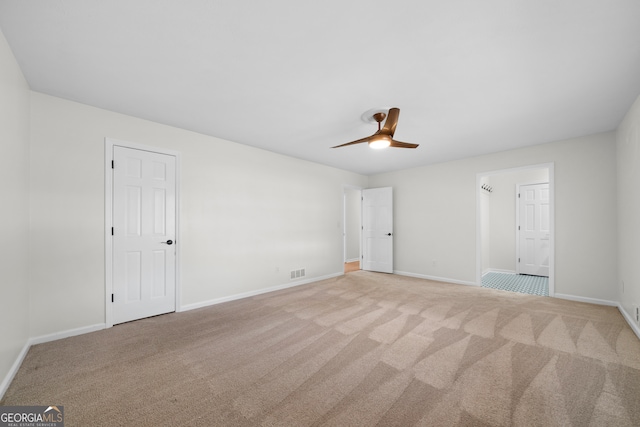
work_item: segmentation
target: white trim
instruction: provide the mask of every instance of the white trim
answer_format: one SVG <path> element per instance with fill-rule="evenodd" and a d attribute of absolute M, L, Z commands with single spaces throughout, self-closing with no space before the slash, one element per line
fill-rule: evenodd
<path fill-rule="evenodd" d="M 27 354 L 31 345 L 28 340 L 27 343 L 23 347 L 18 356 L 11 367 L 0 385 L 0 401 L 3 397 L 18 371 Z"/>
<path fill-rule="evenodd" d="M 176 175 L 175 198 L 176 202 L 175 209 L 176 226 L 175 235 L 176 246 L 175 287 L 175 302 L 176 312 L 180 311 L 181 301 L 181 266 L 180 206 L 181 153 L 177 151 L 156 147 L 105 137 L 104 141 L 105 149 L 105 267 L 105 328 L 113 327 L 113 319 L 112 306 L 110 301 L 113 290 L 113 279 L 112 275 L 113 261 L 113 249 L 111 231 L 113 220 L 113 170 L 110 165 L 113 158 L 113 147 L 118 146 L 168 155 L 176 157 Z"/>
<path fill-rule="evenodd" d="M 346 237 L 346 219 L 347 215 L 346 196 L 346 190 L 354 190 L 359 192 L 361 198 L 360 227 L 358 228 L 359 234 L 358 243 L 359 241 L 359 258 L 345 261 L 343 262 L 351 262 L 360 261 L 359 268 L 362 269 L 362 260 L 363 256 L 362 241 L 362 193 L 363 187 L 353 185 L 349 184 L 343 184 L 343 259 L 346 259 L 347 248 Z"/>
<path fill-rule="evenodd" d="M 547 165 L 549 174 L 548 178 L 550 195 L 549 196 L 551 206 L 550 219 L 550 257 L 549 270 L 548 291 L 550 298 L 555 296 L 555 238 L 556 233 L 555 228 L 555 164 L 551 163 Z"/>
<path fill-rule="evenodd" d="M 349 259 L 345 261 L 345 263 L 349 263 L 359 261 L 359 259 L 357 258 L 352 258 L 354 259 Z"/>
<path fill-rule="evenodd" d="M 106 137 L 104 142 L 105 150 L 104 156 L 105 176 L 105 187 L 104 191 L 105 197 L 105 233 L 104 237 L 105 245 L 105 324 L 109 327 L 113 326 L 113 322 L 112 305 L 108 303 L 113 292 L 113 279 L 112 275 L 113 265 L 113 247 L 111 231 L 111 227 L 113 223 L 113 213 L 112 209 L 113 199 L 113 170 L 111 166 L 111 162 L 113 158 L 113 143 Z"/>
<path fill-rule="evenodd" d="M 70 337 L 93 332 L 105 329 L 106 325 L 104 324 L 97 324 L 88 326 L 72 329 L 28 339 L 5 377 L 0 385 L 0 399 L 2 399 L 12 381 L 17 373 L 27 354 L 31 346 Z"/>
<path fill-rule="evenodd" d="M 35 345 L 58 340 L 79 335 L 81 335 L 101 330 L 106 329 L 106 324 L 102 323 L 83 327 L 76 328 L 59 332 L 54 333 L 31 338 L 30 337 L 29 344 L 31 345 Z"/>
<path fill-rule="evenodd" d="M 489 268 L 491 269 L 488 269 L 482 273 L 482 277 L 489 273 L 494 273 L 509 274 L 513 274 L 513 275 L 517 274 L 516 272 L 512 270 L 493 269 Z"/>
<path fill-rule="evenodd" d="M 297 281 L 286 284 L 274 286 L 253 291 L 246 292 L 218 298 L 197 303 L 189 304 L 182 306 L 179 311 L 182 312 L 206 307 L 222 303 L 254 296 L 266 293 L 285 289 L 307 284 L 332 278 L 343 276 L 344 272 L 335 273 L 320 277 L 311 278 Z"/>
<path fill-rule="evenodd" d="M 481 228 L 480 197 L 481 192 L 480 183 L 481 179 L 486 176 L 496 175 L 523 171 L 523 170 L 547 168 L 549 173 L 548 179 L 550 195 L 550 252 L 549 275 L 548 289 L 550 298 L 556 296 L 555 293 L 555 177 L 554 162 L 512 168 L 476 173 L 476 285 L 481 287 L 482 274 L 482 255 Z"/>
<path fill-rule="evenodd" d="M 557 298 L 574 301 L 600 305 L 611 306 L 615 306 L 617 307 L 619 303 L 614 301 L 598 299 L 566 294 L 555 294 L 556 299 Z"/>
<path fill-rule="evenodd" d="M 621 303 L 618 303 L 617 306 L 618 309 L 621 313 L 631 328 L 638 338 L 639 340 L 640 338 L 640 328 L 635 322 L 632 316 L 626 311 Z"/>
<path fill-rule="evenodd" d="M 549 162 L 547 163 L 543 163 L 516 167 L 487 171 L 478 173 L 477 175 L 484 176 L 505 174 L 524 171 L 524 170 L 537 169 L 541 169 L 551 167 L 554 165 L 554 162 Z"/>
<path fill-rule="evenodd" d="M 346 204 L 347 206 L 346 200 L 347 196 L 346 189 L 343 189 L 343 216 L 342 220 L 343 224 L 343 259 L 345 263 L 347 262 L 346 258 L 347 254 L 347 226 L 346 228 L 347 209 Z"/>
<path fill-rule="evenodd" d="M 433 276 L 414 273 L 400 271 L 394 270 L 393 273 L 398 275 L 417 278 L 424 279 L 441 282 L 456 284 L 472 286 L 480 286 L 475 282 L 467 281 Z"/>

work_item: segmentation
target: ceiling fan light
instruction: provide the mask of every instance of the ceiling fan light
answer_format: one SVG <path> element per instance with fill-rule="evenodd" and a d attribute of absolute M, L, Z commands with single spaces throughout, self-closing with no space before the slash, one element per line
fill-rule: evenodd
<path fill-rule="evenodd" d="M 380 137 L 374 138 L 369 141 L 369 144 L 370 148 L 375 149 L 381 149 L 389 147 L 391 143 L 391 139 L 389 136 L 385 135 L 381 135 Z"/>

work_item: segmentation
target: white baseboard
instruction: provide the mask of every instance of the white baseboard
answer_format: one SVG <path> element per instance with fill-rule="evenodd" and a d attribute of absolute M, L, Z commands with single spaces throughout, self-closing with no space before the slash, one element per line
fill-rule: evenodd
<path fill-rule="evenodd" d="M 355 262 L 360 260 L 360 258 L 352 258 L 354 259 L 349 259 L 344 262 L 346 263 Z"/>
<path fill-rule="evenodd" d="M 31 346 L 61 339 L 105 329 L 106 325 L 103 323 L 73 329 L 50 334 L 31 338 L 27 341 L 7 374 L 0 385 L 0 398 L 1 400 L 8 388 L 19 369 Z"/>
<path fill-rule="evenodd" d="M 612 306 L 617 307 L 621 314 L 638 338 L 640 339 L 640 329 L 633 319 L 633 316 L 628 313 L 624 308 L 621 303 L 607 300 L 596 299 L 571 295 L 563 294 L 554 294 L 558 298 L 565 299 L 574 301 L 583 302 L 601 305 Z"/>
<path fill-rule="evenodd" d="M 620 304 L 617 302 L 611 301 L 585 297 L 578 296 L 565 294 L 560 294 L 556 293 L 555 296 L 557 298 L 569 300 L 573 301 L 582 302 L 600 305 L 613 306 L 617 306 Z"/>
<path fill-rule="evenodd" d="M 442 282 L 458 284 L 465 285 L 474 286 L 478 286 L 478 284 L 474 282 L 464 281 L 454 279 L 439 277 L 406 272 L 394 270 L 394 274 L 410 277 L 425 279 Z"/>
<path fill-rule="evenodd" d="M 28 341 L 24 346 L 5 377 L 0 385 L 0 401 L 4 396 L 4 395 L 12 381 L 19 369 L 27 354 L 30 347 L 30 343 Z"/>
<path fill-rule="evenodd" d="M 40 344 L 61 339 L 84 334 L 101 330 L 106 328 L 106 325 L 103 323 L 73 329 L 35 337 L 29 339 L 29 345 L 33 345 Z"/>
<path fill-rule="evenodd" d="M 344 275 L 344 272 L 340 272 L 324 276 L 294 281 L 289 283 L 247 292 L 232 295 L 228 296 L 181 306 L 177 311 L 180 312 L 192 310 L 231 301 L 254 296 L 266 293 L 280 290 L 294 287 L 311 283 Z"/>
<path fill-rule="evenodd" d="M 483 276 L 489 273 L 493 273 L 512 274 L 516 275 L 516 271 L 512 270 L 508 270 L 496 269 L 491 268 L 486 270 L 482 273 L 482 277 Z"/>
<path fill-rule="evenodd" d="M 632 315 L 627 312 L 622 305 L 623 304 L 617 303 L 617 307 L 631 328 L 638 338 L 640 339 L 640 329 L 636 323 L 635 322 Z"/>

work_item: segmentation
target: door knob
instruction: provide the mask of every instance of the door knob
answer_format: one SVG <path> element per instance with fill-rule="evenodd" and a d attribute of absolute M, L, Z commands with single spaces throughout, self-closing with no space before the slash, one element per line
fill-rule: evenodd
<path fill-rule="evenodd" d="M 159 242 L 161 243 L 169 245 L 172 245 L 173 243 L 173 241 L 172 240 L 168 240 L 165 242 Z"/>

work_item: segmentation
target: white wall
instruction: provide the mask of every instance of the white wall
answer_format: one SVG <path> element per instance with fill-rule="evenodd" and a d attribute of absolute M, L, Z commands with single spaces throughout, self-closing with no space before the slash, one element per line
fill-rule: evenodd
<path fill-rule="evenodd" d="M 31 335 L 36 336 L 104 323 L 104 138 L 109 137 L 141 144 L 167 148 L 181 152 L 181 225 L 180 232 L 182 304 L 188 306 L 238 294 L 290 283 L 290 270 L 305 268 L 307 279 L 339 274 L 343 272 L 343 185 L 365 187 L 367 177 L 268 152 L 258 149 L 32 92 L 31 137 L 31 196 L 32 212 L 31 267 L 33 272 L 31 306 Z"/>
<path fill-rule="evenodd" d="M 610 132 L 488 155 L 379 175 L 370 177 L 371 187 L 393 186 L 395 207 L 394 258 L 396 271 L 431 277 L 439 277 L 466 283 L 476 283 L 476 175 L 480 173 L 545 163 L 555 163 L 556 276 L 555 287 L 556 295 L 569 295 L 615 302 L 617 297 L 616 276 L 617 253 L 616 224 L 616 171 L 615 132 Z"/>
<path fill-rule="evenodd" d="M 1 149 L 0 162 L 0 234 L 2 241 L 0 248 L 0 397 L 5 385 L 3 381 L 29 338 L 28 299 L 28 232 L 29 211 L 28 204 L 29 106 L 29 88 L 3 35 L 0 31 L 0 145 Z"/>
<path fill-rule="evenodd" d="M 638 264 L 640 257 L 640 120 L 640 96 L 635 102 L 618 129 L 617 133 L 618 199 L 618 258 L 619 278 L 620 282 L 617 287 L 620 302 L 630 318 L 635 320 L 635 310 L 640 304 L 640 271 Z M 622 286 L 622 280 L 624 284 L 624 290 Z M 636 323 L 640 328 L 640 323 Z"/>
<path fill-rule="evenodd" d="M 345 193 L 346 217 L 345 221 L 346 239 L 346 249 L 345 260 L 351 262 L 360 259 L 360 246 L 361 236 L 360 232 L 361 226 L 361 190 L 357 189 L 345 189 Z"/>
<path fill-rule="evenodd" d="M 489 184 L 494 188 L 489 197 L 490 232 L 489 269 L 495 271 L 516 272 L 516 229 L 517 225 L 516 218 L 516 186 L 520 184 L 548 182 L 549 178 L 548 168 L 542 169 L 530 169 L 494 174 L 489 177 Z"/>

